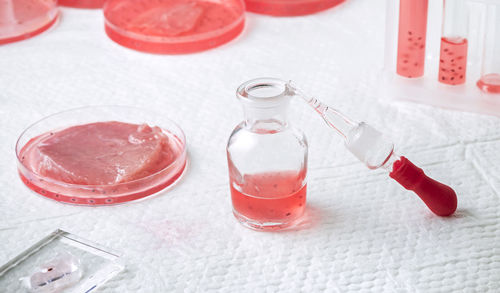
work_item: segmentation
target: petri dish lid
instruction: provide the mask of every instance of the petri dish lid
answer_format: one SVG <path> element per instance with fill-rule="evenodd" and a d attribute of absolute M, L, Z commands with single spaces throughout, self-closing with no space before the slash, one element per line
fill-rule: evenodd
<path fill-rule="evenodd" d="M 58 16 L 57 0 L 2 0 L 0 3 L 0 44 L 4 44 L 23 40 L 39 34 L 50 28 L 56 21 Z"/>
<path fill-rule="evenodd" d="M 121 106 L 93 106 L 68 110 L 54 114 L 42 119 L 28 127 L 19 137 L 16 146 L 18 173 L 23 183 L 34 192 L 47 198 L 66 203 L 89 206 L 119 204 L 144 198 L 158 193 L 178 182 L 184 174 L 187 167 L 187 152 L 185 135 L 178 125 L 163 115 L 135 107 Z M 119 155 L 123 149 L 107 154 L 103 153 L 96 159 L 90 159 L 86 165 L 85 153 L 96 144 L 89 145 L 87 140 L 94 138 L 116 146 L 124 144 L 111 138 L 104 140 L 99 135 L 89 138 L 66 135 L 66 141 L 75 146 L 76 152 L 66 144 L 65 149 L 41 151 L 49 142 L 49 137 L 53 136 L 56 142 L 61 141 L 57 135 L 71 128 L 103 123 L 133 126 L 149 126 L 149 129 L 157 127 L 157 132 L 148 131 L 152 135 L 137 137 L 128 135 L 129 146 L 136 144 L 137 140 L 151 140 L 153 134 L 158 142 L 149 146 L 148 153 L 140 153 L 136 156 Z M 125 170 L 121 167 L 131 163 L 137 165 L 134 175 L 128 180 L 105 181 L 93 180 L 72 180 L 67 174 L 73 178 L 89 178 L 85 176 L 102 176 L 97 174 L 110 174 L 103 170 L 115 170 L 120 177 Z M 82 169 L 101 171 L 77 175 L 80 165 Z M 70 157 L 79 158 L 76 167 L 66 168 L 74 165 L 73 160 L 60 161 Z M 96 133 L 95 128 L 80 128 L 90 133 Z M 98 167 L 92 166 L 96 160 L 103 163 Z M 151 171 L 143 172 L 145 166 L 151 166 Z M 161 132 L 164 139 L 158 139 L 157 135 Z M 102 158 L 118 158 L 105 161 Z M 106 133 L 114 132 L 107 128 Z M 123 157 L 122 163 L 118 162 Z"/>
<path fill-rule="evenodd" d="M 224 0 L 214 1 L 192 0 L 107 0 L 104 6 L 105 29 L 108 36 L 114 41 L 123 46 L 139 51 L 162 54 L 179 54 L 192 53 L 207 50 L 221 45 L 228 42 L 238 36 L 244 28 L 244 5 L 243 0 Z"/>
<path fill-rule="evenodd" d="M 106 0 L 59 0 L 57 4 L 64 6 L 78 8 L 87 8 L 91 9 L 102 8 L 105 1 Z"/>
<path fill-rule="evenodd" d="M 331 8 L 345 1 L 346 0 L 245 0 L 247 12 L 248 11 L 256 13 L 277 16 L 297 16 L 311 14 Z"/>

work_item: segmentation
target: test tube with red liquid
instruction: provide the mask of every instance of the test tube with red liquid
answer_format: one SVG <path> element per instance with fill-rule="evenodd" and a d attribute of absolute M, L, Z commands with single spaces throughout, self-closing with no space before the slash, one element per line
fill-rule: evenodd
<path fill-rule="evenodd" d="M 486 31 L 481 73 L 481 78 L 477 81 L 477 85 L 483 92 L 490 93 L 500 94 L 500 3 L 489 2 L 487 5 L 486 26 Z"/>
<path fill-rule="evenodd" d="M 404 77 L 410 78 L 421 77 L 424 73 L 426 38 L 427 20 L 428 4 L 428 0 L 400 0 L 399 13 L 399 26 L 398 39 L 397 62 L 397 74 Z"/>
<path fill-rule="evenodd" d="M 439 70 L 438 79 L 440 83 L 451 85 L 459 85 L 465 83 L 466 79 L 467 55 L 468 46 L 467 35 L 467 29 L 468 25 L 467 16 L 467 12 L 464 0 L 444 0 L 441 44 L 440 51 Z"/>

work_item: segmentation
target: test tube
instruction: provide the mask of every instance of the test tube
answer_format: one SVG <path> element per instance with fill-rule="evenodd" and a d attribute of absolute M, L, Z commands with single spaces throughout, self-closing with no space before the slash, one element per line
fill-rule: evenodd
<path fill-rule="evenodd" d="M 450 85 L 457 85 L 465 83 L 466 78 L 467 56 L 468 45 L 467 36 L 468 21 L 467 20 L 467 12 L 464 0 L 443 0 L 443 10 L 442 31 L 438 78 L 439 82 Z"/>
<path fill-rule="evenodd" d="M 481 90 L 487 93 L 495 93 L 500 94 L 500 3 L 494 4 L 490 3 L 487 8 L 486 25 L 486 32 L 481 73 L 481 78 L 478 80 L 477 85 Z"/>
<path fill-rule="evenodd" d="M 412 78 L 423 76 L 424 72 L 426 37 L 428 0 L 400 0 L 399 15 L 398 51 L 397 54 L 397 74 L 405 77 Z"/>

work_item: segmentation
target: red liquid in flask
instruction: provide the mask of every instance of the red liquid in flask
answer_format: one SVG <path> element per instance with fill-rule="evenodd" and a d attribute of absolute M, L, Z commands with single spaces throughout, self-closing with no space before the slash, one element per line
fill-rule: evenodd
<path fill-rule="evenodd" d="M 303 215 L 305 209 L 306 199 L 306 192 L 307 186 L 304 182 L 305 174 L 291 171 L 286 171 L 282 172 L 274 172 L 249 175 L 244 175 L 243 185 L 235 188 L 236 183 L 231 178 L 231 193 L 234 212 L 236 217 L 245 224 L 254 228 L 265 229 L 282 228 L 288 226 Z"/>
<path fill-rule="evenodd" d="M 428 0 L 400 0 L 399 26 L 398 41 L 397 64 L 397 74 L 409 78 L 422 76 L 424 72 L 425 53 Z"/>
<path fill-rule="evenodd" d="M 56 21 L 58 13 L 55 0 L 0 0 L 0 44 L 8 43 L 26 39 L 41 33 L 51 27 Z"/>
<path fill-rule="evenodd" d="M 462 38 L 452 39 L 454 38 L 446 38 L 442 37 L 441 42 L 440 62 L 438 79 L 442 83 L 453 85 L 464 84 L 466 77 L 467 53 L 468 43 L 466 39 Z"/>

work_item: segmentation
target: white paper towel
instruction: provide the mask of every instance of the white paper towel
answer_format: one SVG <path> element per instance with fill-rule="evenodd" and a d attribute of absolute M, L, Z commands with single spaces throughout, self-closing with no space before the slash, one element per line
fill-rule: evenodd
<path fill-rule="evenodd" d="M 61 21 L 51 30 L 31 39 L 0 47 L 0 263 L 4 263 L 54 229 L 60 228 L 123 252 L 127 261 L 127 269 L 105 285 L 101 292 L 485 292 L 499 292 L 500 283 L 500 118 L 442 110 L 420 105 L 399 103 L 391 104 L 379 102 L 377 94 L 383 51 L 384 9 L 381 1 L 350 0 L 336 8 L 307 17 L 275 18 L 247 13 L 247 29 L 235 41 L 216 49 L 192 55 L 168 56 L 140 53 L 118 46 L 105 36 L 101 10 L 82 10 L 63 8 Z M 297 231 L 267 233 L 250 231 L 237 223 L 231 212 L 225 151 L 225 143 L 232 129 L 243 117 L 235 95 L 236 87 L 247 79 L 269 76 L 295 80 L 303 89 L 357 119 L 369 122 L 394 140 L 399 151 L 436 178 L 454 187 L 459 197 L 458 214 L 449 218 L 435 217 L 416 196 L 402 188 L 380 171 L 369 171 L 345 150 L 337 138 L 310 109 L 299 100 L 291 104 L 290 121 L 305 130 L 310 146 L 310 154 L 307 217 Z M 180 124 L 187 134 L 191 163 L 189 171 L 175 189 L 143 201 L 118 206 L 90 208 L 60 204 L 33 194 L 17 178 L 14 144 L 21 131 L 34 121 L 52 113 L 79 106 L 100 104 L 137 105 L 163 113 Z"/>

